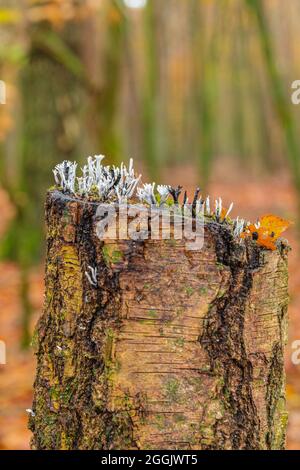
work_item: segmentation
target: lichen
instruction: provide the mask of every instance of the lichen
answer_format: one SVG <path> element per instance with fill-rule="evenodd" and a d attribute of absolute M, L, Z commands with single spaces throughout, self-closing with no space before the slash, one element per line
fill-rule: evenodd
<path fill-rule="evenodd" d="M 55 167 L 53 171 L 57 189 L 65 193 L 74 195 L 78 198 L 101 202 L 113 202 L 117 201 L 122 204 L 130 200 L 149 206 L 170 208 L 179 215 L 198 218 L 207 223 L 214 223 L 225 224 L 231 231 L 234 238 L 242 239 L 248 236 L 258 244 L 267 249 L 276 249 L 280 234 L 289 226 L 290 222 L 272 215 L 263 216 L 253 224 L 238 217 L 232 220 L 229 216 L 233 207 L 233 202 L 225 209 L 222 199 L 218 197 L 211 208 L 210 196 L 202 197 L 200 189 L 196 188 L 191 204 L 188 203 L 187 192 L 186 190 L 181 203 L 179 198 L 182 193 L 182 185 L 175 188 L 168 185 L 156 185 L 156 183 L 145 183 L 139 187 L 141 175 L 136 176 L 133 166 L 133 162 L 131 158 L 128 169 L 122 162 L 120 166 L 102 166 L 103 155 L 95 155 L 94 159 L 88 156 L 87 164 L 83 166 L 81 176 L 77 176 L 77 162 L 65 161 Z M 62 222 L 69 230 L 71 226 L 67 215 L 63 215 Z M 171 238 L 168 242 L 171 246 L 176 244 L 176 240 Z M 74 235 L 71 229 L 70 238 Z"/>
<path fill-rule="evenodd" d="M 173 402 L 177 402 L 178 401 L 180 397 L 179 393 L 180 383 L 177 379 L 172 378 L 166 381 L 165 390 L 166 397 L 167 399 Z"/>

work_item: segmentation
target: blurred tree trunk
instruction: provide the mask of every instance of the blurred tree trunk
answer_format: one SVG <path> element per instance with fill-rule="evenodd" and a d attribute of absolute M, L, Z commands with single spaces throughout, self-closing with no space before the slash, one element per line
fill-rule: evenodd
<path fill-rule="evenodd" d="M 205 251 L 186 251 L 185 240 L 138 241 L 124 240 L 98 240 L 95 215 L 97 204 L 70 199 L 56 190 L 48 193 L 46 209 L 47 227 L 46 291 L 44 313 L 38 324 L 34 341 L 37 355 L 37 370 L 32 417 L 29 425 L 33 432 L 32 447 L 39 449 L 284 449 L 286 428 L 285 383 L 283 355 L 286 338 L 288 293 L 287 288 L 287 249 L 267 251 L 250 242 L 244 246 L 235 241 L 224 226 L 212 223 L 205 226 Z"/>
<path fill-rule="evenodd" d="M 275 54 L 271 33 L 266 16 L 264 1 L 260 0 L 245 0 L 246 4 L 254 15 L 257 25 L 262 51 L 264 58 L 270 86 L 269 91 L 272 97 L 275 109 L 285 138 L 289 162 L 295 187 L 298 193 L 298 209 L 300 214 L 300 145 L 293 116 L 290 110 L 289 97 L 286 95 L 284 83 L 276 63 Z"/>
<path fill-rule="evenodd" d="M 245 85 L 243 73 L 245 73 L 246 65 L 245 60 L 247 56 L 245 53 L 245 38 L 244 27 L 242 17 L 241 5 L 237 4 L 231 13 L 235 13 L 230 16 L 231 22 L 233 23 L 231 35 L 232 39 L 232 51 L 231 58 L 232 62 L 231 69 L 232 96 L 233 110 L 233 117 L 232 121 L 233 127 L 233 136 L 234 150 L 238 152 L 238 156 L 243 164 L 247 167 L 248 159 L 246 141 L 245 105 L 245 92 L 248 92 L 244 88 Z"/>
<path fill-rule="evenodd" d="M 27 345 L 29 341 L 29 326 L 31 307 L 28 290 L 29 284 L 28 277 L 31 266 L 40 260 L 43 249 L 43 211 L 45 190 L 49 185 L 49 170 L 59 161 L 64 158 L 69 159 L 77 158 L 79 154 L 79 128 L 78 116 L 82 88 L 80 82 L 81 77 L 80 63 L 76 61 L 76 50 L 79 38 L 71 24 L 66 24 L 62 32 L 55 32 L 49 24 L 45 21 L 37 24 L 30 24 L 28 32 L 30 42 L 27 61 L 21 71 L 19 80 L 21 103 L 20 131 L 18 152 L 18 174 L 14 177 L 10 193 L 14 195 L 14 201 L 16 208 L 16 215 L 5 238 L 2 249 L 3 255 L 18 262 L 21 269 L 21 297 L 23 305 L 23 335 L 22 344 Z M 74 75 L 75 70 L 80 71 L 78 76 Z"/>
<path fill-rule="evenodd" d="M 274 161 L 271 154 L 271 149 L 270 132 L 266 110 L 265 89 L 264 89 L 261 75 L 261 67 L 257 68 L 257 56 L 253 52 L 257 52 L 253 47 L 253 43 L 256 39 L 249 28 L 248 16 L 243 4 L 240 3 L 235 6 L 233 18 L 235 26 L 232 47 L 234 58 L 231 69 L 232 73 L 232 82 L 234 86 L 232 99 L 234 108 L 233 122 L 234 124 L 234 143 L 239 151 L 242 162 L 245 167 L 250 169 L 249 165 L 252 159 L 249 159 L 249 144 L 252 154 L 261 156 L 258 163 L 260 169 L 266 169 L 270 171 L 274 170 Z M 257 124 L 255 128 L 255 139 L 248 134 L 247 129 L 247 114 L 252 108 L 254 112 L 254 117 Z M 254 148 L 250 146 L 253 140 L 255 144 Z"/>
<path fill-rule="evenodd" d="M 147 2 L 145 9 L 144 16 L 145 44 L 145 63 L 144 86 L 142 98 L 142 119 L 144 144 L 143 148 L 145 161 L 149 175 L 154 178 L 157 177 L 159 161 L 157 140 L 159 133 L 159 129 L 157 125 L 157 112 L 159 92 L 159 49 L 157 33 L 158 23 L 158 18 L 160 7 L 156 0 L 152 0 Z"/>
<path fill-rule="evenodd" d="M 118 129 L 118 110 L 120 106 L 120 97 L 122 86 L 122 70 L 125 52 L 125 39 L 127 32 L 127 19 L 124 10 L 121 5 L 121 1 L 116 0 L 103 2 L 102 11 L 103 15 L 98 17 L 88 19 L 85 26 L 85 36 L 83 40 L 83 58 L 88 72 L 92 77 L 94 87 L 90 90 L 86 112 L 89 141 L 94 150 L 90 149 L 88 153 L 100 153 L 106 155 L 108 163 L 119 163 L 122 158 L 122 139 Z"/>
<path fill-rule="evenodd" d="M 194 87 L 196 115 L 196 121 L 198 125 L 195 130 L 196 140 L 196 150 L 199 161 L 199 169 L 201 186 L 203 189 L 207 188 L 209 181 L 214 153 L 215 132 L 215 109 L 217 90 L 217 77 L 216 68 L 217 62 L 218 40 L 219 10 L 214 4 L 213 23 L 213 32 L 208 36 L 206 28 L 205 13 L 205 6 L 200 0 L 193 0 L 191 11 L 192 19 L 192 23 L 193 57 L 195 61 L 193 88 Z"/>

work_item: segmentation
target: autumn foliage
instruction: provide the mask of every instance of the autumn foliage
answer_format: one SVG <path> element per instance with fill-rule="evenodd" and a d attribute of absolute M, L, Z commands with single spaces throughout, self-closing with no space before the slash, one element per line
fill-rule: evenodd
<path fill-rule="evenodd" d="M 271 250 L 276 250 L 276 242 L 281 235 L 291 224 L 291 222 L 275 215 L 269 214 L 261 217 L 256 223 L 247 225 L 245 231 L 241 234 L 241 238 L 253 237 L 251 238 L 257 241 L 258 245 Z"/>

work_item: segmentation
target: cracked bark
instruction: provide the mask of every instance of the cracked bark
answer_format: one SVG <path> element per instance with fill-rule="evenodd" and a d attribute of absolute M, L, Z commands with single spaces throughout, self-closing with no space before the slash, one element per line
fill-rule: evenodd
<path fill-rule="evenodd" d="M 285 382 L 283 358 L 287 323 L 287 248 L 283 246 L 274 252 L 263 250 L 252 242 L 238 244 L 224 225 L 206 224 L 204 248 L 200 251 L 186 251 L 184 241 L 167 240 L 135 242 L 130 240 L 103 242 L 96 237 L 95 212 L 98 204 L 71 199 L 56 191 L 49 191 L 46 205 L 47 237 L 46 290 L 44 312 L 37 326 L 34 341 L 37 357 L 37 371 L 34 389 L 33 416 L 30 417 L 30 428 L 33 432 L 32 447 L 38 449 L 284 449 L 287 417 L 285 405 Z M 97 285 L 92 285 L 85 274 L 89 266 L 98 268 Z"/>

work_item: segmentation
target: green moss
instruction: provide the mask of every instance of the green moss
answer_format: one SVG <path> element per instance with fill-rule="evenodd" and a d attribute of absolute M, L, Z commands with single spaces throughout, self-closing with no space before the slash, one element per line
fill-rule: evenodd
<path fill-rule="evenodd" d="M 61 432 L 60 445 L 60 450 L 68 450 L 72 449 L 73 440 L 72 436 L 71 436 L 64 431 Z"/>
<path fill-rule="evenodd" d="M 108 247 L 105 244 L 102 248 L 102 255 L 105 263 L 108 267 L 110 264 L 110 260 Z"/>
<path fill-rule="evenodd" d="M 109 328 L 105 330 L 105 340 L 103 350 L 103 359 L 105 366 L 103 377 L 104 382 L 106 381 L 112 385 L 113 379 L 114 379 L 114 375 L 121 367 L 119 362 L 115 360 L 114 356 L 115 338 L 115 332 Z"/>
<path fill-rule="evenodd" d="M 288 421 L 288 414 L 286 410 L 286 401 L 282 397 L 278 399 L 273 419 L 273 424 L 271 444 L 271 449 L 278 450 L 284 448 L 285 443 L 285 439 L 286 429 Z"/>
<path fill-rule="evenodd" d="M 175 422 L 180 423 L 186 421 L 186 417 L 181 413 L 176 413 L 175 412 L 174 417 Z"/>
<path fill-rule="evenodd" d="M 218 267 L 219 271 L 221 271 L 225 269 L 225 267 L 222 263 L 218 262 L 216 262 L 216 266 Z"/>
<path fill-rule="evenodd" d="M 120 360 L 116 359 L 115 363 L 114 364 L 114 369 L 116 373 L 120 372 L 121 368 L 121 364 Z"/>
<path fill-rule="evenodd" d="M 165 388 L 166 392 L 166 396 L 170 401 L 175 402 L 179 400 L 179 381 L 176 379 L 172 378 L 167 381 Z"/>
<path fill-rule="evenodd" d="M 221 288 L 223 289 L 219 289 L 217 296 L 219 298 L 223 297 L 225 295 L 227 291 L 225 288 Z"/>
<path fill-rule="evenodd" d="M 225 399 L 225 400 L 229 401 L 231 396 L 231 394 L 230 390 L 226 387 L 224 387 L 223 390 L 223 395 Z"/>
<path fill-rule="evenodd" d="M 133 440 L 132 423 L 131 417 L 129 411 L 125 410 L 126 411 L 119 411 L 112 414 L 111 419 L 111 423 L 103 429 L 105 433 L 107 442 L 111 442 L 115 450 L 120 450 L 126 448 L 133 448 L 134 444 Z M 113 423 L 113 426 L 109 425 Z"/>
<path fill-rule="evenodd" d="M 52 426 L 56 425 L 58 418 L 57 414 L 52 413 L 50 414 L 49 414 L 44 417 L 44 421 L 47 426 Z"/>
<path fill-rule="evenodd" d="M 105 330 L 105 341 L 103 359 L 104 357 L 104 362 L 106 366 L 110 366 L 112 361 L 112 357 L 114 338 L 114 331 L 111 329 L 109 328 Z"/>
<path fill-rule="evenodd" d="M 135 409 L 134 403 L 129 395 L 129 394 L 126 393 L 122 396 L 118 396 L 115 400 L 115 402 L 118 408 L 124 411 L 130 411 Z"/>
<path fill-rule="evenodd" d="M 193 387 L 195 391 L 200 391 L 202 388 L 203 381 L 202 377 L 190 377 L 188 378 L 187 379 L 187 383 Z"/>
<path fill-rule="evenodd" d="M 185 288 L 185 292 L 189 298 L 190 297 L 193 295 L 194 291 L 194 289 L 190 286 L 186 286 Z"/>
<path fill-rule="evenodd" d="M 62 402 L 64 405 L 68 405 L 71 401 L 72 398 L 74 394 L 74 384 L 66 384 L 61 394 L 61 398 Z"/>
<path fill-rule="evenodd" d="M 51 387 L 49 392 L 50 396 L 51 403 L 53 408 L 57 411 L 59 410 L 60 406 L 60 396 L 61 392 L 59 386 L 57 385 L 55 385 Z"/>
<path fill-rule="evenodd" d="M 183 337 L 178 337 L 180 338 L 176 338 L 174 341 L 174 345 L 177 347 L 182 348 L 184 346 L 185 342 L 185 341 Z"/>
<path fill-rule="evenodd" d="M 156 310 L 152 309 L 148 310 L 148 313 L 151 318 L 157 318 L 158 315 Z"/>
<path fill-rule="evenodd" d="M 199 288 L 199 291 L 198 291 L 200 295 L 206 295 L 208 291 L 207 287 L 203 287 Z"/>
<path fill-rule="evenodd" d="M 156 425 L 159 430 L 163 430 L 165 426 L 165 419 L 164 415 L 160 414 L 156 414 L 155 417 L 155 421 Z"/>
<path fill-rule="evenodd" d="M 177 317 L 181 316 L 183 314 L 184 310 L 183 308 L 178 308 L 177 310 L 176 308 L 175 314 Z"/>
<path fill-rule="evenodd" d="M 39 329 L 35 328 L 30 345 L 35 353 L 38 351 L 39 345 L 39 339 L 38 330 Z"/>
<path fill-rule="evenodd" d="M 120 263 L 123 259 L 123 253 L 119 250 L 115 249 L 114 246 L 110 245 L 104 245 L 102 248 L 102 253 L 104 261 L 107 266 L 109 266 L 112 264 L 116 264 Z"/>
<path fill-rule="evenodd" d="M 123 256 L 122 252 L 118 250 L 114 250 L 112 254 L 112 263 L 118 263 L 122 261 L 123 257 Z"/>
<path fill-rule="evenodd" d="M 167 239 L 166 242 L 168 245 L 173 247 L 176 246 L 177 240 L 173 238 L 169 238 L 171 239 Z"/>

